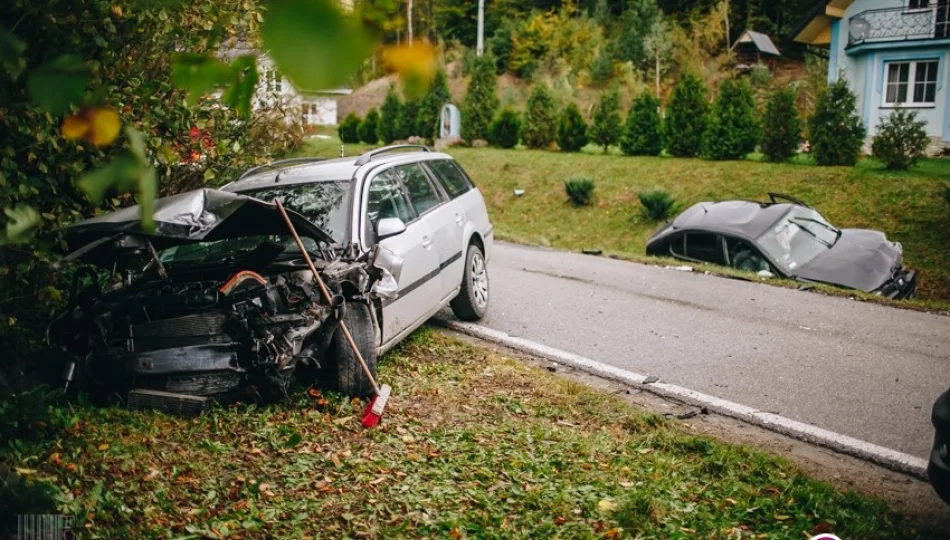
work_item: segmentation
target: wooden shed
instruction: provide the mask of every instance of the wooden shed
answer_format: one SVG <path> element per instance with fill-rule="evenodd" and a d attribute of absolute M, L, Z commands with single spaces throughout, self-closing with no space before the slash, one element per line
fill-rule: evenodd
<path fill-rule="evenodd" d="M 745 30 L 732 46 L 734 52 L 737 60 L 737 69 L 744 70 L 749 70 L 760 62 L 766 65 L 771 69 L 774 69 L 776 61 L 780 54 L 779 50 L 768 36 L 762 33 L 750 30 Z"/>

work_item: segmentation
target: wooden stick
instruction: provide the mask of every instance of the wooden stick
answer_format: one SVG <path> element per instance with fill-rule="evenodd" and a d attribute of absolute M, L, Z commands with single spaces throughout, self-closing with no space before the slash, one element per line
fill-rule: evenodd
<path fill-rule="evenodd" d="M 274 202 L 286 223 L 300 251 L 308 265 L 321 292 L 329 307 L 332 305 L 332 298 L 294 227 L 286 211 L 279 200 L 275 198 Z M 376 395 L 380 393 L 379 387 L 359 349 L 352 337 L 344 321 L 341 318 L 339 326 L 343 333 L 346 340 L 354 352 L 365 374 L 369 380 Z"/>

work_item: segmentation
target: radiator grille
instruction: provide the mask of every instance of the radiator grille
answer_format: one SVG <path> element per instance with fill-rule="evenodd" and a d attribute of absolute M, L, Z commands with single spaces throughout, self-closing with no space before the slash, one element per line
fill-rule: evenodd
<path fill-rule="evenodd" d="M 132 335 L 135 351 L 145 351 L 204 344 L 209 344 L 232 341 L 225 331 L 227 315 L 221 312 L 209 312 L 180 317 L 160 320 L 137 324 L 132 326 Z"/>

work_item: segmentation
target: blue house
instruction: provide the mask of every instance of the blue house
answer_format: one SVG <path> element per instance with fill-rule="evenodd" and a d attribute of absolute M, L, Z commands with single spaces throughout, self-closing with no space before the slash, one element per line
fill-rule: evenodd
<path fill-rule="evenodd" d="M 830 83 L 843 77 L 858 97 L 858 110 L 870 137 L 874 135 L 879 120 L 898 107 L 913 109 L 927 122 L 927 131 L 932 141 L 931 152 L 950 145 L 950 35 L 950 0 L 822 0 L 809 14 L 792 36 L 796 42 L 829 48 L 828 76 Z"/>

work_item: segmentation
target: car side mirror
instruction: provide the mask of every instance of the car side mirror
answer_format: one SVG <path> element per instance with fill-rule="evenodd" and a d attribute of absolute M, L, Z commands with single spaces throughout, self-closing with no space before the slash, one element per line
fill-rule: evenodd
<path fill-rule="evenodd" d="M 377 240 L 381 240 L 401 234 L 406 231 L 406 225 L 400 218 L 394 217 L 381 219 L 378 223 L 376 229 Z"/>

